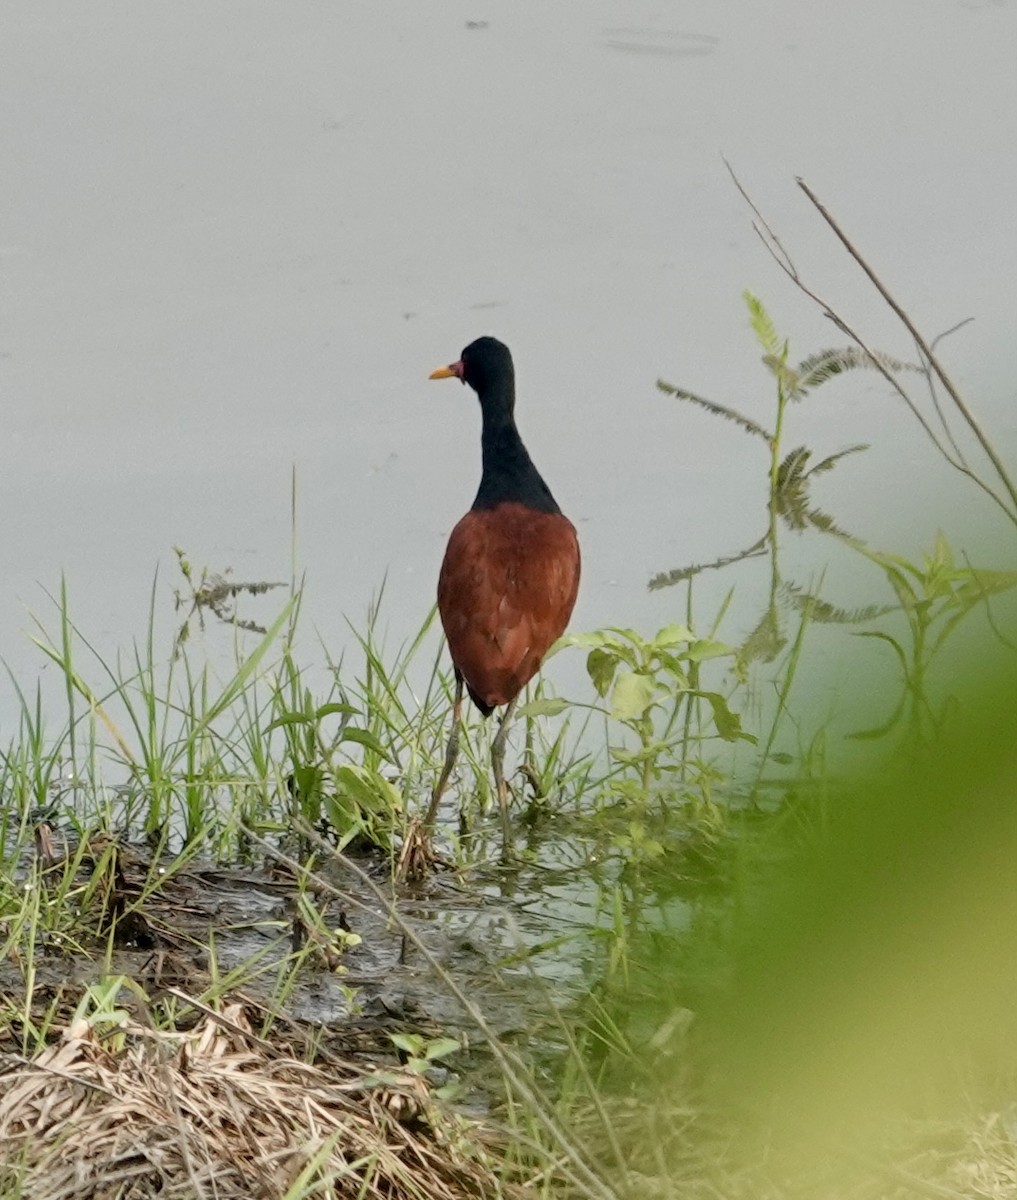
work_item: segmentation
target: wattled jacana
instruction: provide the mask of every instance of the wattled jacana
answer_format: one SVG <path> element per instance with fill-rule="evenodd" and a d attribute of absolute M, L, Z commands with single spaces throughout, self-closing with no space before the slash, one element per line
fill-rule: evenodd
<path fill-rule="evenodd" d="M 509 852 L 508 798 L 503 769 L 506 735 L 519 693 L 536 673 L 551 644 L 564 632 L 576 600 L 580 573 L 580 553 L 575 529 L 561 511 L 526 450 L 516 426 L 514 368 L 509 348 L 492 337 L 482 337 L 465 348 L 459 361 L 432 372 L 430 379 L 457 377 L 477 393 L 482 413 L 482 479 L 471 510 L 457 523 L 449 539 L 438 582 L 438 607 L 452 659 L 456 681 L 452 727 L 443 768 L 432 797 L 427 823 L 433 820 L 458 752 L 463 685 L 485 718 L 498 706 L 507 706 L 491 748 L 492 762 L 503 826 L 505 853 Z"/>

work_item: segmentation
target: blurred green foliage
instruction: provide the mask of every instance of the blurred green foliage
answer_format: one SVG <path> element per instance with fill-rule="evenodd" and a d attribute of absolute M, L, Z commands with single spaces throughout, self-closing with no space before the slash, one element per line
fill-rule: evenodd
<path fill-rule="evenodd" d="M 833 1150 L 850 1148 L 863 1159 L 874 1150 L 887 1121 L 903 1117 L 942 1118 L 971 1101 L 1001 1107 L 1012 1102 L 1017 1068 L 1017 683 L 1010 659 L 1000 668 L 998 643 L 993 665 L 955 689 L 960 699 L 948 728 L 917 756 L 911 746 L 834 789 L 824 827 L 803 840 L 797 822 L 783 823 L 783 845 L 765 844 L 766 884 L 744 890 L 732 916 L 730 966 L 716 982 L 715 1002 L 700 1009 L 695 1021 L 706 1049 L 708 1093 L 720 1110 L 742 1114 L 744 1131 L 766 1139 L 767 1153 L 800 1178 L 820 1168 Z M 671 1020 L 683 983 L 674 961 L 663 954 L 651 963 L 659 988 L 659 1028 Z M 666 1093 L 673 1088 L 665 1070 L 651 1084 Z"/>

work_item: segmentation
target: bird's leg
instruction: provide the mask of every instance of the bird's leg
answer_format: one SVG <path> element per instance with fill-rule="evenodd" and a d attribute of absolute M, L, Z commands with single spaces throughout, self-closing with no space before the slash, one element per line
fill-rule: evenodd
<path fill-rule="evenodd" d="M 463 677 L 457 670 L 453 709 L 452 726 L 447 746 L 443 768 L 433 791 L 430 805 L 424 820 L 425 827 L 429 828 L 433 825 L 441 799 L 456 761 L 459 749 L 462 700 L 463 692 Z"/>
<path fill-rule="evenodd" d="M 508 728 L 513 717 L 518 697 L 515 697 L 507 706 L 501 719 L 500 725 L 491 747 L 491 756 L 501 817 L 503 833 L 503 858 L 511 858 L 512 838 L 508 808 L 508 791 L 504 776 L 504 757 Z"/>

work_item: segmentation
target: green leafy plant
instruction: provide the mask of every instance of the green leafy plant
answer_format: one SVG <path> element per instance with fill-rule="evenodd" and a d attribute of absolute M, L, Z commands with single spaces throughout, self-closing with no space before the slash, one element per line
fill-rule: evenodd
<path fill-rule="evenodd" d="M 771 430 L 737 409 L 707 399 L 686 389 L 658 379 L 659 390 L 733 423 L 767 447 L 767 527 L 748 547 L 705 563 L 677 568 L 654 576 L 648 585 L 654 589 L 690 582 L 703 571 L 727 568 L 752 557 L 767 556 L 770 568 L 766 600 L 759 619 L 737 647 L 736 670 L 744 678 L 752 665 L 773 663 L 788 645 L 788 612 L 802 609 L 802 596 L 810 597 L 809 620 L 854 625 L 871 619 L 883 611 L 877 606 L 848 610 L 819 600 L 810 589 L 784 577 L 780 555 L 780 528 L 799 534 L 807 531 L 850 538 L 831 517 L 814 503 L 811 492 L 815 479 L 835 468 L 844 458 L 868 448 L 858 443 L 814 460 L 813 450 L 802 444 L 785 451 L 784 444 L 789 413 L 830 380 L 855 369 L 877 369 L 887 374 L 920 369 L 881 352 L 863 351 L 855 346 L 825 349 L 792 364 L 789 339 L 781 336 L 762 302 L 748 290 L 743 295 L 752 328 L 774 387 L 774 422 Z"/>
<path fill-rule="evenodd" d="M 695 718 L 697 739 L 712 736 L 728 741 L 755 740 L 742 730 L 739 718 L 719 691 L 702 687 L 699 666 L 709 660 L 734 656 L 732 647 L 709 638 L 698 638 L 686 625 L 674 624 L 663 627 L 653 638 L 645 638 L 632 629 L 615 628 L 566 636 L 564 643 L 588 649 L 587 670 L 598 696 L 608 703 L 596 709 L 631 735 L 628 740 L 609 744 L 607 752 L 616 769 L 609 786 L 615 797 L 645 802 L 664 776 L 684 771 L 688 763 L 684 751 L 690 730 L 690 721 Z M 523 713 L 559 711 L 560 701 L 538 701 L 535 706 L 525 706 Z"/>
<path fill-rule="evenodd" d="M 444 1101 L 453 1101 L 462 1093 L 462 1086 L 457 1079 L 447 1077 L 441 1060 L 464 1049 L 462 1040 L 446 1036 L 427 1038 L 418 1034 L 397 1032 L 389 1035 L 392 1042 L 399 1051 L 403 1069 L 430 1081 L 444 1079 L 434 1091 L 437 1098 Z"/>
<path fill-rule="evenodd" d="M 423 1074 L 440 1061 L 450 1055 L 458 1052 L 463 1048 L 461 1040 L 447 1036 L 428 1039 L 421 1035 L 402 1032 L 389 1034 L 392 1042 L 405 1056 L 403 1063 L 405 1069 L 418 1074 Z"/>
<path fill-rule="evenodd" d="M 285 710 L 267 726 L 267 733 L 275 729 L 284 730 L 289 771 L 286 782 L 298 815 L 315 827 L 326 817 L 343 849 L 357 839 L 387 850 L 391 848 L 393 828 L 398 823 L 403 808 L 401 794 L 380 769 L 349 758 L 350 747 L 365 748 L 380 761 L 389 762 L 388 753 L 375 736 L 361 724 L 353 725 L 352 718 L 365 716 L 357 707 L 341 700 L 316 703 L 309 689 L 303 689 L 300 710 Z M 335 730 L 330 733 L 326 727 L 334 717 L 339 717 Z M 297 670 L 288 658 L 290 672 Z"/>
<path fill-rule="evenodd" d="M 883 630 L 860 631 L 857 636 L 875 639 L 891 647 L 901 669 L 901 692 L 889 718 L 877 727 L 855 733 L 856 738 L 876 738 L 889 734 L 905 721 L 910 735 L 918 741 L 931 739 L 939 730 L 940 722 L 928 685 L 930 669 L 954 630 L 977 609 L 987 609 L 987 599 L 1017 588 L 1017 571 L 988 570 L 958 563 L 946 536 L 939 532 L 930 553 L 917 563 L 852 542 L 855 549 L 883 572 L 898 601 L 898 609 L 907 624 L 904 638 Z"/>

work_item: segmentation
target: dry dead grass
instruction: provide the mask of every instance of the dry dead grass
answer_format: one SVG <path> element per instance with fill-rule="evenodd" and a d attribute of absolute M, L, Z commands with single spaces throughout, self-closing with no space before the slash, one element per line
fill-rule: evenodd
<path fill-rule="evenodd" d="M 495 1197 L 512 1193 L 494 1177 L 475 1131 L 434 1103 L 423 1080 L 411 1075 L 368 1071 L 350 1064 L 328 1072 L 273 1049 L 251 1034 L 239 1005 L 218 1016 L 209 1015 L 190 1033 L 165 1033 L 132 1024 L 103 1042 L 85 1020 L 71 1024 L 60 1039 L 30 1062 L 9 1054 L 0 1058 L 0 1195 L 45 1200 L 122 1200 L 157 1196 L 165 1200 L 262 1200 L 299 1196 L 399 1200 L 457 1200 L 465 1196 Z"/>

